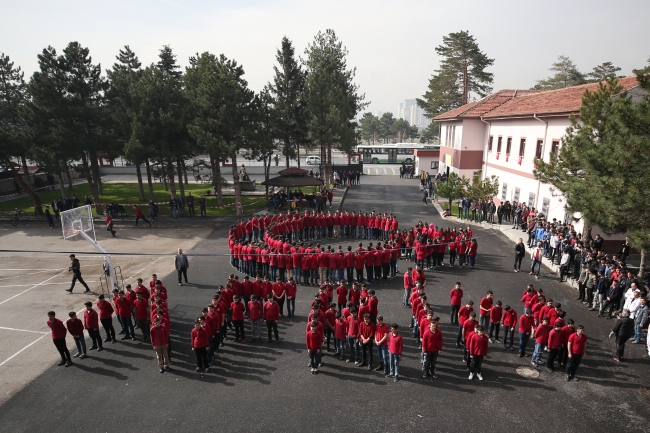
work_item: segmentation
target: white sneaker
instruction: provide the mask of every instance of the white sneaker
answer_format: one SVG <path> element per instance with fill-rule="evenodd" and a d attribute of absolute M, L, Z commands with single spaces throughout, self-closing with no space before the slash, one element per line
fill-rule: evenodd
<path fill-rule="evenodd" d="M 477 373 L 477 376 L 480 381 L 484 380 L 483 379 L 482 375 L 479 373 Z"/>
<path fill-rule="evenodd" d="M 473 372 L 472 374 L 471 372 L 469 375 L 469 380 L 473 380 L 474 376 Z"/>

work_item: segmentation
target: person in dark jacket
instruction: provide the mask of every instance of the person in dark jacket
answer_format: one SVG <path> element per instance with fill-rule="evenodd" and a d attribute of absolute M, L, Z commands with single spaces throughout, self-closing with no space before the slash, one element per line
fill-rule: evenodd
<path fill-rule="evenodd" d="M 628 309 L 624 309 L 621 314 L 619 319 L 614 327 L 609 334 L 609 338 L 616 337 L 616 354 L 613 360 L 619 363 L 623 361 L 624 349 L 625 344 L 629 338 L 633 336 L 634 332 L 634 320 L 629 317 L 630 313 Z"/>
<path fill-rule="evenodd" d="M 85 293 L 91 292 L 88 286 L 83 279 L 81 275 L 80 267 L 80 263 L 78 259 L 76 259 L 75 255 L 71 253 L 70 257 L 72 264 L 67 270 L 73 272 L 73 276 L 70 288 L 65 290 L 72 293 L 73 289 L 77 280 L 86 288 Z"/>
<path fill-rule="evenodd" d="M 607 292 L 606 297 L 603 303 L 599 312 L 598 317 L 601 317 L 605 316 L 605 312 L 608 308 L 609 310 L 606 316 L 607 320 L 612 318 L 611 314 L 615 309 L 614 307 L 618 304 L 618 300 L 619 300 L 622 293 L 619 286 L 618 281 L 614 280 L 611 285 Z"/>
<path fill-rule="evenodd" d="M 515 272 L 519 272 L 521 267 L 521 263 L 526 253 L 526 249 L 522 238 L 520 238 L 518 243 L 516 244 L 515 249 L 515 253 L 514 270 Z"/>

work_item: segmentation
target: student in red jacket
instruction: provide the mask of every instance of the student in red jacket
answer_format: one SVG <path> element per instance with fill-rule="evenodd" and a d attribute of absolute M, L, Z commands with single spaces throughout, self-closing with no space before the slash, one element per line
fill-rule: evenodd
<path fill-rule="evenodd" d="M 67 347 L 66 340 L 67 331 L 65 326 L 61 320 L 56 319 L 54 310 L 47 313 L 48 317 L 47 325 L 50 327 L 53 342 L 63 360 L 57 366 L 61 366 L 65 365 L 67 367 L 72 365 L 70 353 Z"/>
<path fill-rule="evenodd" d="M 262 342 L 261 333 L 261 324 L 260 326 L 262 315 L 262 305 L 260 301 L 258 301 L 256 296 L 252 294 L 251 299 L 248 303 L 248 310 L 249 314 L 248 317 L 250 322 L 252 337 L 250 341 L 252 344 L 257 338 L 257 341 Z"/>
<path fill-rule="evenodd" d="M 519 335 L 520 339 L 519 354 L 519 358 L 527 356 L 526 352 L 526 348 L 532 332 L 533 332 L 534 322 L 534 318 L 530 309 L 525 309 L 525 314 L 520 317 L 519 322 Z"/>
<path fill-rule="evenodd" d="M 547 371 L 552 372 L 554 371 L 554 364 L 555 360 L 559 355 L 560 349 L 563 345 L 562 322 L 558 321 L 554 324 L 554 328 L 549 332 L 548 343 L 548 348 Z"/>
<path fill-rule="evenodd" d="M 566 371 L 566 380 L 569 381 L 574 380 L 579 381 L 575 376 L 577 370 L 580 365 L 582 358 L 586 357 L 587 353 L 587 336 L 584 332 L 584 326 L 579 325 L 575 333 L 574 333 L 569 337 L 567 346 L 568 360 Z"/>
<path fill-rule="evenodd" d="M 576 330 L 573 319 L 568 319 L 565 326 L 562 327 L 563 344 L 560 350 L 559 359 L 559 364 L 563 366 L 567 366 L 568 356 L 568 352 L 567 348 L 569 339 L 572 334 L 576 332 Z"/>
<path fill-rule="evenodd" d="M 493 291 L 489 290 L 484 298 L 482 298 L 479 305 L 480 320 L 480 324 L 486 331 L 489 327 L 490 317 L 490 311 L 492 307 L 493 303 Z"/>
<path fill-rule="evenodd" d="M 462 338 L 463 334 L 463 328 L 464 322 L 468 319 L 470 315 L 473 311 L 473 301 L 469 300 L 466 305 L 459 310 L 458 315 L 458 320 L 459 328 L 456 345 L 457 348 L 461 347 L 461 342 L 465 343 Z"/>
<path fill-rule="evenodd" d="M 512 352 L 513 350 L 514 329 L 517 324 L 517 312 L 508 305 L 504 306 L 504 310 L 502 318 L 502 322 L 504 330 L 504 351 L 508 348 L 507 340 L 508 342 L 508 335 L 510 335 L 510 343 L 509 347 Z"/>
<path fill-rule="evenodd" d="M 347 332 L 347 320 L 343 316 L 340 311 L 336 313 L 336 317 L 334 329 L 335 345 L 335 355 L 339 355 L 340 359 L 343 360 L 345 351 Z"/>
<path fill-rule="evenodd" d="M 399 328 L 398 324 L 394 323 L 391 326 L 391 331 L 389 337 L 389 347 L 390 369 L 390 373 L 384 377 L 390 378 L 390 377 L 394 378 L 395 383 L 399 381 L 399 363 L 402 355 L 403 347 L 403 341 L 402 337 L 399 333 Z"/>
<path fill-rule="evenodd" d="M 135 337 L 134 326 L 132 322 L 132 313 L 131 308 L 132 304 L 128 300 L 125 295 L 124 291 L 120 290 L 118 298 L 114 300 L 116 308 L 116 312 L 120 317 L 123 325 L 125 329 L 125 334 L 120 340 L 124 340 L 130 337 L 133 342 L 137 339 Z"/>
<path fill-rule="evenodd" d="M 375 327 L 375 333 L 374 342 L 377 347 L 378 356 L 379 360 L 379 364 L 375 371 L 379 371 L 384 370 L 384 374 L 389 374 L 388 340 L 389 331 L 388 327 L 384 322 L 383 316 L 377 316 L 377 323 Z"/>
<path fill-rule="evenodd" d="M 321 348 L 323 341 L 323 335 L 317 331 L 317 323 L 312 323 L 309 330 L 306 335 L 306 342 L 307 348 L 309 352 L 311 371 L 312 374 L 318 374 L 318 369 L 321 363 Z"/>
<path fill-rule="evenodd" d="M 363 322 L 360 323 L 359 328 L 359 341 L 362 351 L 362 361 L 359 365 L 360 367 L 367 366 L 368 371 L 372 370 L 373 352 L 373 343 L 375 332 L 375 326 L 370 319 L 370 314 L 366 313 L 363 316 Z M 366 357 L 366 352 L 368 353 L 368 357 Z"/>
<path fill-rule="evenodd" d="M 268 338 L 267 342 L 270 343 L 272 340 L 272 330 L 274 336 L 277 343 L 279 343 L 279 339 L 277 323 L 280 317 L 280 310 L 277 302 L 275 302 L 273 297 L 270 293 L 267 298 L 268 300 L 264 306 L 263 314 L 264 320 L 267 326 Z"/>
<path fill-rule="evenodd" d="M 235 328 L 235 342 L 245 343 L 244 318 L 244 314 L 245 308 L 244 304 L 239 296 L 235 295 L 231 304 L 230 307 L 232 311 L 232 321 Z"/>
<path fill-rule="evenodd" d="M 457 281 L 454 287 L 450 290 L 451 308 L 451 324 L 454 325 L 454 324 L 458 325 L 458 313 L 461 307 L 462 303 L 463 291 L 461 287 L 461 283 Z"/>
<path fill-rule="evenodd" d="M 488 353 L 488 338 L 483 327 L 481 326 L 477 326 L 476 331 L 472 336 L 469 342 L 469 350 L 471 361 L 472 359 L 470 370 L 469 380 L 473 380 L 475 373 L 479 380 L 483 380 L 481 367 L 483 359 Z"/>
<path fill-rule="evenodd" d="M 141 219 L 146 222 L 151 226 L 152 225 L 150 221 L 147 220 L 144 214 L 141 210 L 137 205 L 133 205 L 133 207 L 135 210 L 135 218 L 136 216 L 135 222 L 135 226 L 138 226 L 138 221 Z"/>
<path fill-rule="evenodd" d="M 489 339 L 490 343 L 500 343 L 499 338 L 500 329 L 501 321 L 503 313 L 502 302 L 497 300 L 495 307 L 494 305 L 490 310 L 490 316 Z"/>
<path fill-rule="evenodd" d="M 294 278 L 290 278 L 285 285 L 287 304 L 287 312 L 288 317 L 295 317 L 295 300 L 297 293 L 297 287 L 296 282 L 292 279 Z"/>
<path fill-rule="evenodd" d="M 548 317 L 543 317 L 540 323 L 535 330 L 535 347 L 534 352 L 531 359 L 531 364 L 534 366 L 538 366 L 538 363 L 541 363 L 541 359 L 544 348 L 548 342 L 549 333 L 552 328 L 548 325 L 549 321 Z"/>
<path fill-rule="evenodd" d="M 359 329 L 360 321 L 357 314 L 357 309 L 353 307 L 350 311 L 350 315 L 347 320 L 348 325 L 347 332 L 348 345 L 350 349 L 350 358 L 345 362 L 353 362 L 357 365 L 361 364 L 361 356 L 359 344 L 358 340 L 359 334 Z"/>
<path fill-rule="evenodd" d="M 112 324 L 112 315 L 114 310 L 110 303 L 106 301 L 102 293 L 98 298 L 97 306 L 99 311 L 99 318 L 102 325 L 106 332 L 107 336 L 104 342 L 112 341 L 112 343 L 116 343 L 115 335 L 115 331 Z"/>
<path fill-rule="evenodd" d="M 439 353 L 442 349 L 443 343 L 442 331 L 438 329 L 438 324 L 436 320 L 432 320 L 429 325 L 429 328 L 424 332 L 422 340 L 422 346 L 425 358 L 423 378 L 431 377 L 435 379 L 437 378 L 435 371 L 436 361 Z"/>
<path fill-rule="evenodd" d="M 103 350 L 102 341 L 101 336 L 99 330 L 99 317 L 96 311 L 92 307 L 92 302 L 88 301 L 84 304 L 86 308 L 84 312 L 84 326 L 88 333 L 92 341 L 92 345 L 90 349 L 99 351 Z"/>
<path fill-rule="evenodd" d="M 208 331 L 201 325 L 201 321 L 197 319 L 191 332 L 191 339 L 192 349 L 195 353 L 197 358 L 197 365 L 196 372 L 200 372 L 205 368 L 204 372 L 209 372 L 207 349 L 209 342 L 209 338 Z"/>
<path fill-rule="evenodd" d="M 169 341 L 167 329 L 162 324 L 160 319 L 156 316 L 154 323 L 149 332 L 151 343 L 156 354 L 160 373 L 164 373 L 169 368 L 168 343 Z"/>
<path fill-rule="evenodd" d="M 403 280 L 404 295 L 403 300 L 403 306 L 406 307 L 410 306 L 409 300 L 413 286 L 414 288 L 414 283 L 412 277 L 412 267 L 408 267 L 408 271 L 404 273 Z"/>
<path fill-rule="evenodd" d="M 84 359 L 86 356 L 86 346 L 84 332 L 84 325 L 82 321 L 78 319 L 75 312 L 69 312 L 69 318 L 66 322 L 66 327 L 68 331 L 73 337 L 78 350 L 74 357 L 77 358 Z"/>
<path fill-rule="evenodd" d="M 471 357 L 469 355 L 469 342 L 471 337 L 475 332 L 476 327 L 479 326 L 477 321 L 475 312 L 471 312 L 469 318 L 464 322 L 462 331 L 464 344 L 464 350 L 463 359 L 466 363 L 468 368 L 470 368 L 471 361 Z"/>
<path fill-rule="evenodd" d="M 136 295 L 136 299 L 133 305 L 135 308 L 136 322 L 143 334 L 142 341 L 145 342 L 150 340 L 149 335 L 149 319 L 151 314 L 149 305 L 148 301 L 144 298 L 143 293 L 137 290 Z"/>

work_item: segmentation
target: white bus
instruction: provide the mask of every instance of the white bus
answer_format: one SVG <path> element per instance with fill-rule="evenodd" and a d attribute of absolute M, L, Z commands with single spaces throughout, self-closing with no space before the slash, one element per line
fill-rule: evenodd
<path fill-rule="evenodd" d="M 365 144 L 357 146 L 357 151 L 362 157 L 363 163 L 368 164 L 377 164 L 381 163 L 398 164 L 404 163 L 409 164 L 413 164 L 415 160 L 414 157 L 414 149 L 420 149 L 439 150 L 439 145 L 416 143 L 388 143 L 384 144 L 367 145 Z"/>

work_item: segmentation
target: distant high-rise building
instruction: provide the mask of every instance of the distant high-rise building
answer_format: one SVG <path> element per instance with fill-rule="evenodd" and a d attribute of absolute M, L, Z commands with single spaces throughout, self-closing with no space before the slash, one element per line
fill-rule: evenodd
<path fill-rule="evenodd" d="M 377 110 L 373 112 L 373 115 L 376 117 L 380 118 L 384 113 L 383 111 Z"/>
<path fill-rule="evenodd" d="M 402 103 L 398 104 L 397 112 L 395 117 L 399 119 L 403 119 L 409 122 L 412 126 L 416 126 L 419 130 L 427 127 L 431 123 L 431 119 L 425 117 L 423 110 L 417 105 L 417 101 L 414 99 L 405 99 Z"/>

